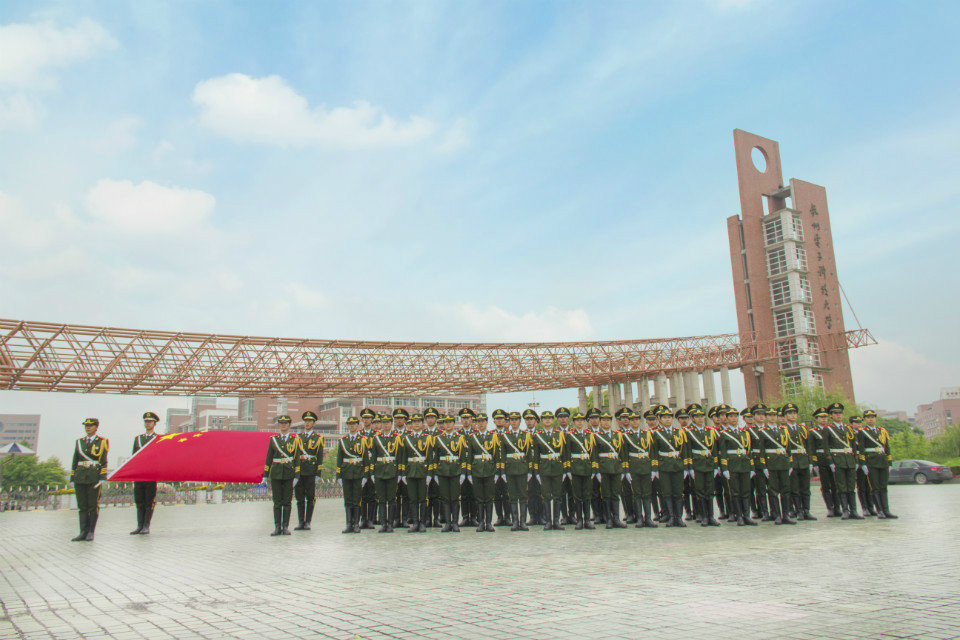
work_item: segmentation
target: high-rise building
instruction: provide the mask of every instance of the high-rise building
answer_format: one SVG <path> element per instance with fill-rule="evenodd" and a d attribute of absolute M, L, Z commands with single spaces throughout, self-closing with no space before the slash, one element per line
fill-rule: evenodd
<path fill-rule="evenodd" d="M 742 368 L 748 402 L 777 399 L 781 394 L 781 384 L 788 388 L 801 384 L 840 388 L 852 401 L 854 393 L 847 349 L 821 350 L 821 336 L 844 332 L 841 297 L 825 188 L 793 178 L 784 186 L 778 142 L 740 130 L 734 130 L 734 143 L 742 214 L 727 219 L 739 332 L 742 343 L 776 340 L 776 350 L 769 359 Z"/>
<path fill-rule="evenodd" d="M 41 415 L 33 414 L 0 414 L 0 447 L 13 443 L 25 442 L 30 449 L 37 450 Z"/>
<path fill-rule="evenodd" d="M 914 425 L 923 431 L 929 439 L 943 433 L 946 427 L 960 421 L 960 387 L 947 387 L 941 389 L 940 398 L 936 401 L 918 406 Z"/>

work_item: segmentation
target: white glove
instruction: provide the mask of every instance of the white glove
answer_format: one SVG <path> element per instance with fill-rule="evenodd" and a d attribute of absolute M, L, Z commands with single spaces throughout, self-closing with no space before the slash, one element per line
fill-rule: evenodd
<path fill-rule="evenodd" d="M 831 472 L 835 472 L 836 468 L 836 467 L 834 463 L 831 463 L 829 466 L 831 470 Z"/>
<path fill-rule="evenodd" d="M 624 471 L 621 475 L 622 480 L 630 482 L 630 478 L 629 473 L 625 472 Z"/>
<path fill-rule="evenodd" d="M 659 477 L 659 472 L 657 471 L 652 471 L 651 474 L 651 478 L 654 479 L 658 479 Z"/>
<path fill-rule="evenodd" d="M 769 478 L 769 471 L 768 469 L 764 469 L 764 474 L 766 478 Z"/>
<path fill-rule="evenodd" d="M 527 476 L 528 483 L 531 479 L 532 479 L 533 475 L 532 473 L 528 473 Z"/>
<path fill-rule="evenodd" d="M 365 477 L 363 477 L 361 481 L 361 488 L 363 488 L 368 481 L 369 480 Z"/>
<path fill-rule="evenodd" d="M 460 474 L 459 478 L 459 482 L 461 485 L 465 482 L 466 478 L 465 474 Z"/>
<path fill-rule="evenodd" d="M 541 479 L 539 474 L 536 474 L 535 477 L 538 484 L 542 483 L 541 482 Z"/>
<path fill-rule="evenodd" d="M 269 477 L 265 475 L 264 475 L 261 482 L 263 484 L 268 484 L 269 480 Z"/>
<path fill-rule="evenodd" d="M 724 478 L 728 479 L 729 481 L 730 477 L 730 473 L 729 470 L 724 470 L 723 473 Z"/>
<path fill-rule="evenodd" d="M 719 469 L 715 469 L 714 476 L 715 478 L 719 476 L 721 474 L 721 470 L 718 468 Z"/>
<path fill-rule="evenodd" d="M 400 476 L 398 480 L 398 482 L 402 482 L 405 483 L 406 481 L 406 476 Z"/>
<path fill-rule="evenodd" d="M 600 473 L 595 473 L 593 476 L 593 478 L 599 481 L 601 478 L 601 477 Z"/>
<path fill-rule="evenodd" d="M 813 466 L 812 464 L 808 466 L 808 473 L 813 474 Z"/>
<path fill-rule="evenodd" d="M 99 488 L 103 483 L 105 481 L 101 480 L 95 485 L 95 488 Z"/>
<path fill-rule="evenodd" d="M 867 465 L 863 465 L 862 464 L 861 469 L 865 475 L 869 475 L 869 469 Z"/>
<path fill-rule="evenodd" d="M 294 487 L 298 484 L 299 478 L 294 478 L 292 484 L 293 488 Z"/>
<path fill-rule="evenodd" d="M 692 478 L 693 476 L 693 471 L 688 469 L 684 471 L 684 477 L 687 478 Z"/>
<path fill-rule="evenodd" d="M 563 478 L 568 480 L 572 480 L 572 476 L 570 472 L 567 472 L 563 474 Z"/>
<path fill-rule="evenodd" d="M 338 478 L 337 481 L 339 486 L 342 487 L 343 483 L 341 478 Z"/>
<path fill-rule="evenodd" d="M 749 478 L 752 479 L 755 477 L 756 473 L 753 469 L 752 471 L 751 469 Z"/>

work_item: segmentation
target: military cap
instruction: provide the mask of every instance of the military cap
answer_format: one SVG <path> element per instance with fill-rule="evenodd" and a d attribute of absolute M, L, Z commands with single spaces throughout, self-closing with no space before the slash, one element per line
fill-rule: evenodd
<path fill-rule="evenodd" d="M 614 415 L 617 419 L 621 418 L 625 414 L 627 414 L 628 419 L 631 412 L 631 409 L 627 407 L 622 407 L 616 411 Z"/>
<path fill-rule="evenodd" d="M 751 416 L 754 414 L 753 413 L 750 407 L 747 407 L 740 411 L 739 414 L 742 417 Z M 723 412 L 724 414 L 729 413 L 727 412 L 729 411 L 725 410 Z"/>
<path fill-rule="evenodd" d="M 351 424 L 357 424 L 359 423 L 359 419 L 355 416 L 351 416 L 347 418 L 346 423 L 346 424 L 350 425 Z"/>
<path fill-rule="evenodd" d="M 487 422 L 488 418 L 487 414 L 483 412 L 478 412 L 475 417 L 475 420 L 481 422 Z"/>
<path fill-rule="evenodd" d="M 663 405 L 658 405 L 657 414 L 656 412 L 657 417 L 666 415 L 673 416 L 673 412 L 667 407 Z"/>
<path fill-rule="evenodd" d="M 499 418 L 507 418 L 507 412 L 502 409 L 497 408 L 499 409 L 495 409 L 492 413 L 492 416 L 494 419 Z"/>
<path fill-rule="evenodd" d="M 595 417 L 601 417 L 602 413 L 600 409 L 596 407 L 593 407 L 587 411 L 586 416 L 589 419 Z"/>
<path fill-rule="evenodd" d="M 749 410 L 750 413 L 754 415 L 772 413 L 764 403 L 760 402 L 751 407 Z"/>
<path fill-rule="evenodd" d="M 577 420 L 585 420 L 586 416 L 579 411 L 575 411 L 572 416 L 572 419 L 576 421 Z"/>
<path fill-rule="evenodd" d="M 367 418 L 365 417 L 376 418 L 376 412 L 369 408 L 365 408 L 361 410 L 360 415 L 361 418 Z"/>
<path fill-rule="evenodd" d="M 785 415 L 787 413 L 792 412 L 790 411 L 799 413 L 799 409 L 797 404 L 793 403 L 785 403 L 781 408 L 781 415 Z"/>
<path fill-rule="evenodd" d="M 878 412 L 872 409 L 867 409 L 863 411 L 863 418 L 872 417 L 878 417 Z"/>
<path fill-rule="evenodd" d="M 439 413 L 437 409 L 433 407 L 428 407 L 424 412 L 424 418 L 432 416 L 439 418 Z"/>
<path fill-rule="evenodd" d="M 83 426 L 98 426 L 100 421 L 96 418 L 87 418 L 82 422 Z"/>
<path fill-rule="evenodd" d="M 686 409 L 689 415 L 695 409 L 700 409 L 702 413 L 703 411 L 703 407 L 699 403 L 693 402 L 687 405 Z"/>
<path fill-rule="evenodd" d="M 829 413 L 825 407 L 817 407 L 813 412 L 814 417 L 824 416 L 828 416 L 830 414 Z"/>
<path fill-rule="evenodd" d="M 713 405 L 707 412 L 707 417 L 712 418 L 716 415 L 717 411 L 717 407 Z"/>
<path fill-rule="evenodd" d="M 612 420 L 613 416 L 608 412 L 604 410 L 601 414 L 601 420 Z"/>
<path fill-rule="evenodd" d="M 689 415 L 685 408 L 678 408 L 674 413 L 674 417 L 680 419 L 678 418 L 685 417 L 689 417 Z"/>
<path fill-rule="evenodd" d="M 276 421 L 279 423 L 291 423 L 292 421 L 293 420 L 289 416 L 284 414 L 277 417 Z"/>
<path fill-rule="evenodd" d="M 729 409 L 729 405 L 725 403 L 721 403 L 717 405 L 714 408 L 717 413 L 721 413 L 726 414 L 727 409 Z"/>
<path fill-rule="evenodd" d="M 302 420 L 311 420 L 315 421 L 317 420 L 317 416 L 314 412 L 310 411 L 306 411 L 301 415 Z"/>
<path fill-rule="evenodd" d="M 655 419 L 657 415 L 657 412 L 655 408 L 650 408 L 643 412 L 643 418 L 648 419 Z"/>
<path fill-rule="evenodd" d="M 454 417 L 451 415 L 448 415 L 444 416 L 443 421 L 448 424 L 454 423 L 455 421 Z"/>
<path fill-rule="evenodd" d="M 406 409 L 402 408 L 397 408 L 391 413 L 394 419 L 401 417 L 407 419 L 411 416 Z"/>
<path fill-rule="evenodd" d="M 159 418 L 156 413 L 149 411 L 148 411 L 143 414 L 143 420 L 151 420 L 157 422 L 159 421 Z"/>
<path fill-rule="evenodd" d="M 566 417 L 570 417 L 571 413 L 569 409 L 565 407 L 558 407 L 554 413 L 556 418 Z"/>
<path fill-rule="evenodd" d="M 410 421 L 413 422 L 421 422 L 423 421 L 423 417 L 421 414 L 415 413 L 411 415 Z"/>
<path fill-rule="evenodd" d="M 844 410 L 844 406 L 839 402 L 835 402 L 831 404 L 826 408 L 829 413 L 840 412 L 841 414 Z"/>
<path fill-rule="evenodd" d="M 522 412 L 522 418 L 524 419 L 528 418 L 532 418 L 539 421 L 539 417 L 536 411 L 531 408 L 528 408 Z"/>
<path fill-rule="evenodd" d="M 460 418 L 469 417 L 475 417 L 476 413 L 471 409 L 467 407 L 464 407 L 459 410 L 458 414 Z"/>
<path fill-rule="evenodd" d="M 688 414 L 691 416 L 701 416 L 705 415 L 703 407 L 698 404 L 695 404 L 688 408 Z"/>
<path fill-rule="evenodd" d="M 857 415 L 855 415 L 850 418 L 850 423 L 853 424 L 861 424 L 862 420 L 861 416 Z"/>
<path fill-rule="evenodd" d="M 519 412 L 515 411 L 511 411 L 510 413 L 509 411 L 508 418 L 511 419 L 517 419 L 521 418 L 521 414 Z"/>
<path fill-rule="evenodd" d="M 738 415 L 738 411 L 733 407 L 727 407 L 725 413 L 727 415 Z"/>
<path fill-rule="evenodd" d="M 549 410 L 544 410 L 540 415 L 541 419 L 549 417 L 552 418 L 554 417 L 554 413 Z"/>

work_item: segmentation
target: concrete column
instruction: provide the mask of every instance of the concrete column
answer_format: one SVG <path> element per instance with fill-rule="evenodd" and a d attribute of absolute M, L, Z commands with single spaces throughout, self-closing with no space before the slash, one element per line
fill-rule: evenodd
<path fill-rule="evenodd" d="M 603 390 L 602 385 L 594 385 L 593 390 L 593 399 L 594 407 L 603 410 Z"/>
<path fill-rule="evenodd" d="M 578 397 L 579 409 L 581 413 L 585 413 L 587 409 L 587 393 L 585 387 L 578 387 Z"/>
<path fill-rule="evenodd" d="M 667 379 L 666 375 L 661 373 L 656 376 L 654 380 L 654 394 L 656 403 L 667 404 Z"/>
<path fill-rule="evenodd" d="M 638 396 L 641 411 L 645 411 L 650 408 L 651 405 L 649 391 L 649 383 L 647 378 L 643 377 L 637 382 Z"/>
<path fill-rule="evenodd" d="M 628 381 L 623 384 L 622 388 L 623 394 L 623 404 L 632 410 L 634 405 L 633 394 L 633 382 Z"/>
<path fill-rule="evenodd" d="M 690 371 L 682 373 L 683 379 L 683 385 L 686 404 L 694 403 L 701 403 L 702 396 L 701 398 L 699 379 L 697 372 Z"/>
<path fill-rule="evenodd" d="M 722 401 L 726 404 L 732 404 L 732 396 L 728 368 L 723 367 L 720 369 L 721 387 Z"/>
<path fill-rule="evenodd" d="M 686 399 L 685 388 L 683 382 L 682 373 L 678 372 L 673 375 L 674 384 L 673 385 L 673 393 L 678 408 L 687 406 Z"/>
<path fill-rule="evenodd" d="M 609 393 L 609 405 L 608 409 L 611 415 L 620 408 L 621 404 L 622 404 L 620 394 L 621 388 L 619 383 L 612 383 L 608 385 Z"/>
<path fill-rule="evenodd" d="M 706 370 L 701 373 L 703 382 L 704 397 L 708 408 L 717 405 L 714 375 L 714 370 Z"/>

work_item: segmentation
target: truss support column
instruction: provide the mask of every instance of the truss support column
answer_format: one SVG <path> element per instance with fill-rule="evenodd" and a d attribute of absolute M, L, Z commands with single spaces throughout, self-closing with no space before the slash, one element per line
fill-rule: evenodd
<path fill-rule="evenodd" d="M 587 410 L 587 393 L 585 387 L 578 387 L 578 399 L 579 409 L 581 413 L 585 413 Z"/>
<path fill-rule="evenodd" d="M 678 372 L 674 374 L 675 386 L 675 395 L 677 406 L 678 408 L 685 407 L 687 403 L 686 396 L 686 392 L 683 377 L 683 373 Z"/>
<path fill-rule="evenodd" d="M 667 377 L 665 374 L 661 373 L 654 378 L 654 391 L 656 402 L 664 405 L 668 404 L 667 385 Z"/>
<path fill-rule="evenodd" d="M 608 385 L 609 391 L 609 405 L 608 409 L 611 414 L 619 409 L 622 404 L 621 391 L 621 385 L 618 383 L 612 383 Z"/>
<path fill-rule="evenodd" d="M 602 410 L 603 406 L 603 390 L 602 385 L 594 385 L 593 390 L 593 406 Z"/>
<path fill-rule="evenodd" d="M 632 410 L 634 406 L 633 393 L 633 382 L 629 381 L 623 383 L 622 389 L 623 397 L 623 405 L 626 406 Z"/>
<path fill-rule="evenodd" d="M 637 381 L 638 399 L 641 411 L 645 411 L 650 408 L 651 402 L 650 403 L 649 385 L 648 378 L 644 377 Z"/>
<path fill-rule="evenodd" d="M 686 404 L 701 402 L 701 397 L 698 374 L 694 371 L 682 372 L 683 382 L 683 386 Z"/>
<path fill-rule="evenodd" d="M 706 370 L 701 373 L 703 381 L 703 389 L 705 402 L 708 408 L 717 405 L 714 375 L 714 370 Z"/>
<path fill-rule="evenodd" d="M 729 369 L 723 366 L 720 370 L 721 385 L 722 401 L 727 404 L 732 404 L 732 398 L 729 374 Z"/>

